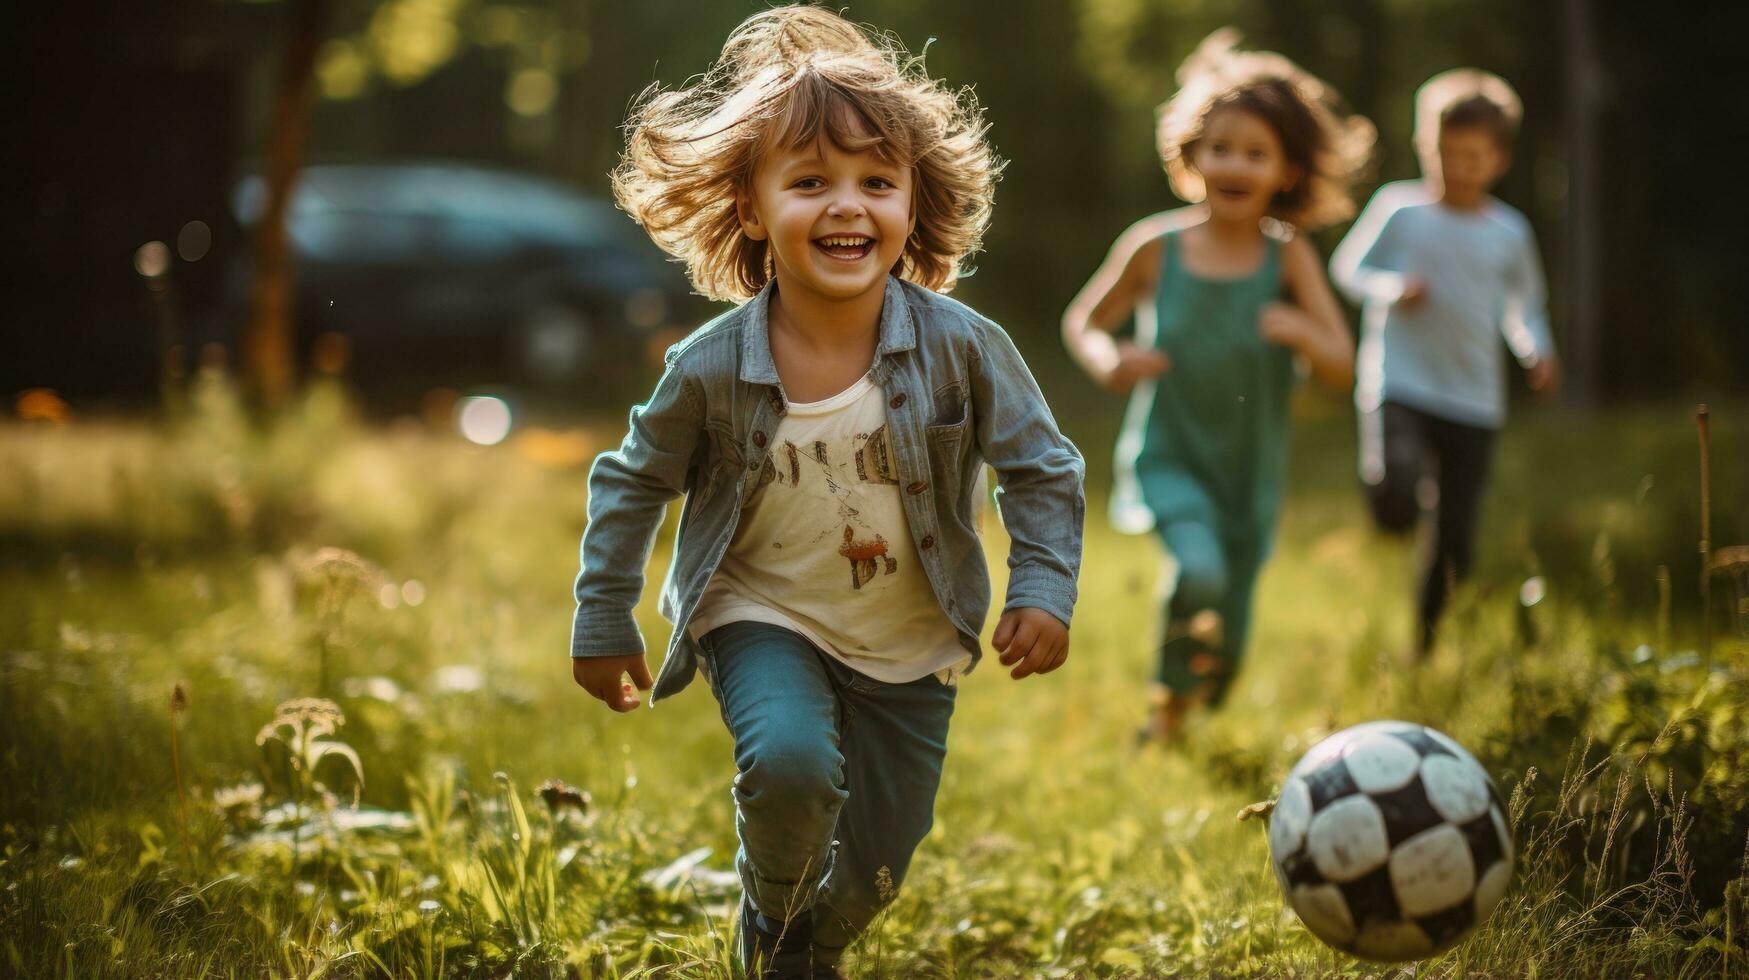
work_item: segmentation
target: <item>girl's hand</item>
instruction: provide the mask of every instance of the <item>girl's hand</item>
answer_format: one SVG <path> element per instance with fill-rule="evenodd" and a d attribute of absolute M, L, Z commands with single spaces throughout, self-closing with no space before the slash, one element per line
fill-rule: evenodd
<path fill-rule="evenodd" d="M 1417 277 L 1409 277 L 1404 283 L 1402 291 L 1394 304 L 1406 310 L 1411 311 L 1424 303 L 1427 296 L 1427 289 L 1425 281 Z"/>
<path fill-rule="evenodd" d="M 1048 673 L 1060 667 L 1068 656 L 1068 628 L 1054 616 L 1040 609 L 1031 607 L 1018 607 L 1003 612 L 993 635 L 993 643 L 1000 655 L 1000 662 L 1005 666 L 1014 666 L 1010 676 L 1017 680 L 1029 675 Z"/>
<path fill-rule="evenodd" d="M 1105 390 L 1118 394 L 1127 394 L 1139 380 L 1158 376 L 1170 369 L 1171 362 L 1169 357 L 1157 349 L 1143 347 L 1127 342 L 1116 344 L 1117 354 L 1116 360 L 1098 378 L 1099 383 Z"/>
<path fill-rule="evenodd" d="M 633 683 L 622 683 L 622 676 L 629 673 L 638 690 L 649 690 L 653 682 L 643 653 L 621 656 L 589 657 L 572 657 L 572 674 L 577 684 L 617 712 L 628 712 L 638 707 L 641 702 L 633 692 Z"/>
<path fill-rule="evenodd" d="M 1259 332 L 1266 341 L 1300 352 L 1304 350 L 1312 336 L 1318 329 L 1317 323 L 1296 305 L 1280 302 L 1272 302 L 1264 306 L 1259 315 Z"/>

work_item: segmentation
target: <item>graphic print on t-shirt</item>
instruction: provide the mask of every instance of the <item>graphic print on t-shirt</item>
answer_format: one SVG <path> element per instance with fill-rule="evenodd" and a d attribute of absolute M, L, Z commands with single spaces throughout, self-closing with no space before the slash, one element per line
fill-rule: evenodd
<path fill-rule="evenodd" d="M 835 505 L 838 522 L 819 531 L 807 545 L 824 546 L 836 529 L 842 538 L 836 550 L 849 564 L 851 589 L 858 590 L 880 574 L 896 575 L 899 561 L 889 554 L 888 539 L 866 519 L 870 509 L 864 502 L 861 486 L 896 486 L 898 479 L 887 425 L 883 423 L 871 432 L 856 432 L 835 463 L 832 448 L 822 439 L 800 447 L 788 440 L 765 460 L 754 494 L 764 494 L 771 485 L 791 492 L 802 488 L 804 479 L 817 477 Z M 792 545 L 774 539 L 772 549 L 783 549 Z"/>
<path fill-rule="evenodd" d="M 897 430 L 887 425 L 885 394 L 869 375 L 839 394 L 814 403 L 788 403 L 769 439 L 772 447 L 757 475 L 750 474 L 740 521 L 688 627 L 696 638 L 732 621 L 765 622 L 796 631 L 825 652 L 865 674 L 888 683 L 903 683 L 952 668 L 970 659 L 962 639 L 937 597 L 909 525 L 907 486 L 896 453 Z"/>

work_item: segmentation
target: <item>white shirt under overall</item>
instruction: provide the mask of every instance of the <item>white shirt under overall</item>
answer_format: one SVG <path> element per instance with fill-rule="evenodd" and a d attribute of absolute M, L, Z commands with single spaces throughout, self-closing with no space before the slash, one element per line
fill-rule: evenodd
<path fill-rule="evenodd" d="M 704 592 L 689 627 L 694 639 L 733 621 L 757 621 L 792 629 L 847 666 L 879 681 L 903 684 L 934 673 L 947 684 L 970 659 L 934 594 L 916 552 L 903 508 L 900 483 L 886 422 L 884 392 L 867 374 L 840 394 L 810 403 L 790 402 L 774 433 L 773 449 L 761 471 L 724 558 Z"/>

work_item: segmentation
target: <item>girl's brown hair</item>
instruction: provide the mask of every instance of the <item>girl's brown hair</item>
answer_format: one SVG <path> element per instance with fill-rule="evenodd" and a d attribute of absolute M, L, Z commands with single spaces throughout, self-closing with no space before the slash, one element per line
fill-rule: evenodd
<path fill-rule="evenodd" d="M 1376 133 L 1372 124 L 1362 116 L 1341 114 L 1337 93 L 1283 56 L 1274 53 L 1236 50 L 1238 33 L 1228 27 L 1208 36 L 1178 70 L 1179 91 L 1158 109 L 1157 145 L 1175 194 L 1188 201 L 1201 201 L 1206 195 L 1205 182 L 1190 160 L 1211 114 L 1231 108 L 1250 113 L 1267 123 L 1277 134 L 1288 162 L 1299 177 L 1271 201 L 1269 216 L 1301 228 L 1314 229 L 1345 220 L 1355 212 L 1351 189 L 1370 163 Z"/>
<path fill-rule="evenodd" d="M 894 40 L 869 32 L 821 7 L 798 5 L 764 11 L 747 19 L 730 35 L 716 64 L 704 75 L 678 90 L 647 89 L 635 102 L 627 119 L 627 149 L 612 176 L 616 200 L 666 252 L 684 261 L 696 290 L 710 299 L 742 301 L 757 293 L 772 275 L 767 242 L 747 238 L 737 217 L 736 200 L 750 192 L 755 168 L 766 152 L 812 144 L 823 137 L 849 152 L 868 149 L 916 170 L 914 202 L 916 226 L 894 271 L 907 280 L 944 292 L 952 288 L 964 259 L 978 249 L 991 216 L 994 184 L 1002 166 L 985 139 L 987 127 L 970 90 L 954 91 L 924 73 L 921 60 L 908 57 Z"/>

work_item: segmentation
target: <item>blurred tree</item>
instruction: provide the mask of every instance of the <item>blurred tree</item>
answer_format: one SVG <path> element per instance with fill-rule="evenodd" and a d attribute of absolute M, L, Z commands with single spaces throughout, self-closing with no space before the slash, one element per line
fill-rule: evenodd
<path fill-rule="evenodd" d="M 250 389 L 266 408 L 276 408 L 285 402 L 293 383 L 293 344 L 291 318 L 293 259 L 286 234 L 285 216 L 304 154 L 314 93 L 315 57 L 330 0 L 290 0 L 289 25 L 270 117 L 265 206 L 255 227 L 255 263 L 250 306 L 250 322 L 245 343 L 245 360 Z"/>

